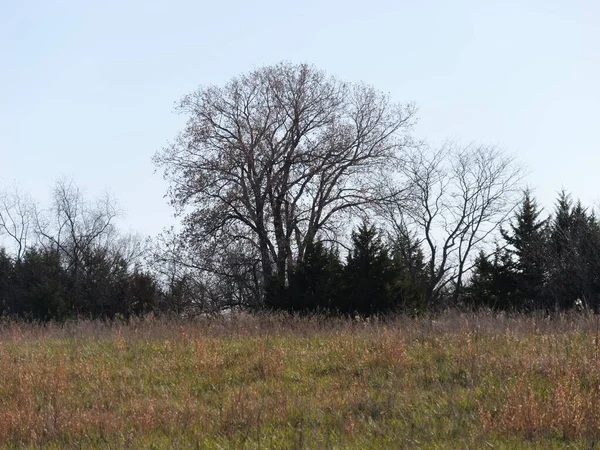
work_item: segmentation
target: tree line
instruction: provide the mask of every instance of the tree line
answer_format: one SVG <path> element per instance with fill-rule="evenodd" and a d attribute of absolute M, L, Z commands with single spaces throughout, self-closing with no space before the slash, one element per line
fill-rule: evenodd
<path fill-rule="evenodd" d="M 499 311 L 522 312 L 542 311 L 549 312 L 574 308 L 596 312 L 600 311 L 600 222 L 591 208 L 586 208 L 563 190 L 558 194 L 553 214 L 543 217 L 543 212 L 529 189 L 524 189 L 521 201 L 507 222 L 500 229 L 494 244 L 479 250 L 464 286 L 458 285 L 458 277 L 447 286 L 434 304 L 427 303 L 427 294 L 432 284 L 431 272 L 427 270 L 428 260 L 420 242 L 412 235 L 403 234 L 389 235 L 385 240 L 375 226 L 364 223 L 352 234 L 352 246 L 343 265 L 338 252 L 325 249 L 322 243 L 315 245 L 305 261 L 298 265 L 287 286 L 276 293 L 272 307 L 298 312 L 302 311 L 366 315 L 390 312 L 418 314 L 432 308 L 447 306 L 472 309 L 487 308 Z"/>
<path fill-rule="evenodd" d="M 592 209 L 584 207 L 579 200 L 574 202 L 564 190 L 560 192 L 556 200 L 553 214 L 543 218 L 541 209 L 530 191 L 526 190 L 521 203 L 506 229 L 501 229 L 501 237 L 496 244 L 495 251 L 490 255 L 480 252 L 476 259 L 467 295 L 471 305 L 522 311 L 542 309 L 547 311 L 565 309 L 574 307 L 596 311 L 600 311 L 600 223 Z"/>
<path fill-rule="evenodd" d="M 417 113 L 414 104 L 393 102 L 390 96 L 362 83 L 346 83 L 308 64 L 278 63 L 234 78 L 222 86 L 201 87 L 183 98 L 176 109 L 189 119 L 180 134 L 153 158 L 169 184 L 168 198 L 181 219 L 181 228 L 166 230 L 150 243 L 135 236 L 122 236 L 115 227 L 118 211 L 109 197 L 88 204 L 73 183 L 61 182 L 55 186 L 53 207 L 41 211 L 18 195 L 0 195 L 0 233 L 9 246 L 0 252 L 0 306 L 2 314 L 37 319 L 61 319 L 74 316 L 109 317 L 155 313 L 184 314 L 217 312 L 229 309 L 264 309 L 308 313 L 368 315 L 402 311 L 412 313 L 455 306 L 522 310 L 568 308 L 577 300 L 586 307 L 597 309 L 596 246 L 600 243 L 594 214 L 562 193 L 552 217 L 540 219 L 541 212 L 530 192 L 522 189 L 523 169 L 516 160 L 493 145 L 447 143 L 435 149 L 411 136 Z"/>
<path fill-rule="evenodd" d="M 0 236 L 5 246 L 0 248 L 0 315 L 37 321 L 60 320 L 77 317 L 102 318 L 129 317 L 167 309 L 163 304 L 167 297 L 158 284 L 155 276 L 141 265 L 146 243 L 138 236 L 119 234 L 114 223 L 120 213 L 110 195 L 89 203 L 74 184 L 65 180 L 55 183 L 52 206 L 44 211 L 18 191 L 0 193 Z"/>

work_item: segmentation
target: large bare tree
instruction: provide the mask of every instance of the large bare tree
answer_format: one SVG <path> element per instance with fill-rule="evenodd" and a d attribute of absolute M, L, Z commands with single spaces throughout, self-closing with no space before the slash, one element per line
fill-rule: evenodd
<path fill-rule="evenodd" d="M 408 134 L 414 119 L 415 110 L 411 104 L 397 104 L 370 86 L 342 82 L 309 65 L 283 63 L 259 69 L 233 79 L 224 86 L 201 88 L 182 99 L 178 109 L 189 116 L 186 127 L 173 143 L 155 156 L 155 163 L 164 169 L 165 178 L 171 183 L 169 194 L 172 202 L 184 216 L 184 235 L 197 252 L 203 253 L 203 264 L 214 268 L 227 259 L 230 249 L 247 248 L 247 261 L 259 261 L 260 277 L 268 278 L 276 274 L 284 280 L 290 269 L 301 260 L 308 245 L 316 239 L 335 239 L 351 214 L 397 194 L 389 176 L 398 164 L 398 157 L 408 145 Z"/>
<path fill-rule="evenodd" d="M 385 210 L 397 233 L 404 236 L 409 230 L 414 232 L 423 246 L 428 258 L 427 267 L 429 282 L 426 296 L 429 302 L 437 300 L 450 284 L 454 285 L 454 301 L 458 298 L 466 275 L 472 267 L 472 257 L 475 251 L 484 247 L 518 202 L 518 198 L 522 190 L 519 183 L 523 173 L 522 167 L 496 147 L 472 144 L 464 146 L 449 143 L 434 152 L 425 146 L 412 150 L 399 171 L 410 184 L 409 194 L 403 203 L 391 206 L 387 204 Z"/>

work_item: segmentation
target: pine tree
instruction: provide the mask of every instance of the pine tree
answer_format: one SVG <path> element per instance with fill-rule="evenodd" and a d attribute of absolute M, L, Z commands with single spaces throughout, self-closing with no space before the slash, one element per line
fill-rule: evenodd
<path fill-rule="evenodd" d="M 364 222 L 352 236 L 352 242 L 353 246 L 349 253 L 344 273 L 345 297 L 340 307 L 341 312 L 366 315 L 388 312 L 396 308 L 391 290 L 393 279 L 393 265 L 387 250 L 380 237 L 375 227 Z"/>
<path fill-rule="evenodd" d="M 0 248 L 0 316 L 6 313 L 10 313 L 11 308 L 12 308 L 14 278 L 14 264 L 4 248 Z"/>
<path fill-rule="evenodd" d="M 392 294 L 395 304 L 404 311 L 412 314 L 416 314 L 423 311 L 426 307 L 426 297 L 428 277 L 426 267 L 425 258 L 420 243 L 408 230 L 404 229 L 399 232 L 393 241 L 391 246 L 393 270 L 394 274 L 392 286 Z"/>
<path fill-rule="evenodd" d="M 556 204 L 554 217 L 551 224 L 551 245 L 552 243 L 554 253 L 559 256 L 568 251 L 572 221 L 571 213 L 572 203 L 569 195 L 563 190 L 559 194 Z"/>
<path fill-rule="evenodd" d="M 502 236 L 508 245 L 508 255 L 515 260 L 513 266 L 516 289 L 515 295 L 525 307 L 539 305 L 543 302 L 543 297 L 545 281 L 547 277 L 547 268 L 546 245 L 547 237 L 546 228 L 547 220 L 539 219 L 542 212 L 530 191 L 526 189 L 522 202 L 510 224 L 510 231 L 501 229 Z"/>
<path fill-rule="evenodd" d="M 75 314 L 72 307 L 72 293 L 68 292 L 65 270 L 61 267 L 59 255 L 56 251 L 43 249 L 29 249 L 25 253 L 22 261 L 15 266 L 18 302 L 15 303 L 14 313 L 22 317 L 38 320 L 62 320 Z"/>
<path fill-rule="evenodd" d="M 522 299 L 517 294 L 517 281 L 515 263 L 509 252 L 496 244 L 496 248 L 492 256 L 488 256 L 482 251 L 477 255 L 469 284 L 467 288 L 467 297 L 474 308 L 487 307 L 496 310 L 524 310 L 531 306 L 523 303 Z"/>
<path fill-rule="evenodd" d="M 588 213 L 579 200 L 574 206 L 568 195 L 563 191 L 559 196 L 557 203 L 555 217 L 551 224 L 549 256 L 550 260 L 551 280 L 549 287 L 555 306 L 562 309 L 573 307 L 576 300 L 580 299 L 597 311 L 600 304 L 600 226 L 594 214 Z"/>
<path fill-rule="evenodd" d="M 492 307 L 496 293 L 494 288 L 495 272 L 495 267 L 493 263 L 485 254 L 481 249 L 475 260 L 471 277 L 466 289 L 469 300 L 472 306 L 478 308 L 483 306 Z"/>
<path fill-rule="evenodd" d="M 338 251 L 327 249 L 322 242 L 317 242 L 307 247 L 303 260 L 296 268 L 290 277 L 289 285 L 283 294 L 282 303 L 283 308 L 289 311 L 305 313 L 314 312 L 331 312 L 338 308 L 341 282 L 342 266 L 340 261 Z"/>

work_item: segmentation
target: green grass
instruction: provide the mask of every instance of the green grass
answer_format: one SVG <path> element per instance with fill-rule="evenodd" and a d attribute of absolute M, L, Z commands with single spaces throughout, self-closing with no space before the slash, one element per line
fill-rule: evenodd
<path fill-rule="evenodd" d="M 130 324 L 82 322 L 44 326 L 13 323 L 0 324 L 0 448 L 42 449 L 76 448 L 214 449 L 303 448 L 375 449 L 390 448 L 597 448 L 600 437 L 600 355 L 596 317 L 566 316 L 554 318 L 451 314 L 433 320 L 400 318 L 385 322 L 361 322 L 315 318 L 299 319 L 279 316 L 222 318 L 187 321 L 145 320 Z"/>

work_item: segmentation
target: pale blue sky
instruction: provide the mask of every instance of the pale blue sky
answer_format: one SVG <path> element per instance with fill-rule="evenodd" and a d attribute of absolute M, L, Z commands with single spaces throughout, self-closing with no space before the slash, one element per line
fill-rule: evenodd
<path fill-rule="evenodd" d="M 200 85 L 224 83 L 233 76 L 277 61 L 309 62 L 346 81 L 364 81 L 390 93 L 397 101 L 415 101 L 421 117 L 414 136 L 438 144 L 447 138 L 496 144 L 517 155 L 532 170 L 527 179 L 544 205 L 551 206 L 555 192 L 563 186 L 589 205 L 600 198 L 599 106 L 600 102 L 600 1 L 380 1 L 234 1 L 230 2 L 110 0 L 98 1 L 0 1 L 0 186 L 16 184 L 44 203 L 54 180 L 68 175 L 92 197 L 110 188 L 128 214 L 122 225 L 152 236 L 172 222 L 172 211 L 163 198 L 167 186 L 151 164 L 151 156 L 175 136 L 186 118 L 172 114 L 175 101 Z"/>

